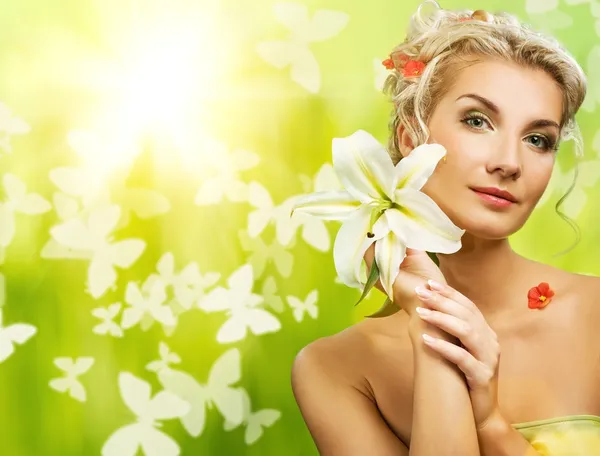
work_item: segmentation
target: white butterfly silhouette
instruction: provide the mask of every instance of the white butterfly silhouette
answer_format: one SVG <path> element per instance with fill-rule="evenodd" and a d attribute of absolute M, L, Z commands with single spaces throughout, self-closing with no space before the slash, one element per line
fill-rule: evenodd
<path fill-rule="evenodd" d="M 28 193 L 26 184 L 16 176 L 7 172 L 3 177 L 3 186 L 6 192 L 7 198 L 4 202 L 0 203 L 0 247 L 7 247 L 11 242 L 15 234 L 15 213 L 34 215 L 45 213 L 51 210 L 51 204 L 40 195 L 35 193 Z"/>
<path fill-rule="evenodd" d="M 276 226 L 276 234 L 278 241 L 281 245 L 287 246 L 295 233 L 296 225 L 290 220 L 290 215 L 292 204 L 292 200 L 286 201 L 278 206 L 274 205 L 271 196 L 266 188 L 258 182 L 253 181 L 248 184 L 249 191 L 248 196 L 248 203 L 257 209 L 249 213 L 248 218 L 248 233 L 251 238 L 255 238 L 261 234 L 271 221 L 274 221 Z"/>
<path fill-rule="evenodd" d="M 84 219 L 89 216 L 89 211 L 84 208 L 80 208 L 79 202 L 74 198 L 61 192 L 55 192 L 53 195 L 53 204 L 56 212 L 62 223 L 72 219 L 77 218 Z M 40 255 L 44 259 L 91 259 L 90 253 L 86 251 L 80 251 L 68 248 L 60 244 L 54 239 L 50 237 L 42 248 Z"/>
<path fill-rule="evenodd" d="M 60 192 L 55 192 L 53 195 L 53 204 L 56 212 L 59 218 L 62 222 L 81 216 L 85 216 L 89 215 L 89 212 L 83 213 L 79 203 L 76 198 L 70 196 L 64 193 Z"/>
<path fill-rule="evenodd" d="M 216 340 L 220 343 L 236 342 L 245 338 L 249 329 L 253 334 L 258 335 L 277 331 L 281 328 L 281 324 L 275 316 L 266 310 L 258 307 L 264 300 L 262 296 L 252 293 L 254 279 L 251 265 L 247 264 L 237 269 L 227 280 L 229 288 L 217 287 L 208 294 L 202 304 L 202 309 L 207 312 L 225 311 L 229 318 L 218 331 Z"/>
<path fill-rule="evenodd" d="M 140 256 L 147 245 L 143 239 L 130 239 L 113 242 L 111 234 L 118 222 L 120 215 L 120 207 L 116 205 L 110 205 L 94 210 L 87 219 L 87 223 L 78 219 L 74 219 L 53 227 L 50 231 L 53 238 L 62 245 L 72 249 L 86 251 L 91 253 L 91 260 L 88 270 L 87 284 L 89 292 L 94 298 L 98 299 L 111 287 L 116 284 L 117 276 L 115 266 L 125 269 L 130 267 Z"/>
<path fill-rule="evenodd" d="M 262 296 L 263 294 L 265 304 L 276 312 L 280 313 L 284 311 L 284 306 L 282 298 L 276 294 L 277 290 L 277 285 L 274 276 L 269 276 L 264 280 L 261 292 Z"/>
<path fill-rule="evenodd" d="M 119 301 L 106 307 L 99 307 L 92 310 L 91 312 L 93 316 L 102 320 L 100 324 L 96 325 L 92 330 L 95 334 L 104 335 L 108 334 L 114 337 L 123 337 L 124 333 L 122 328 L 112 320 L 117 316 L 121 309 L 122 305 Z"/>
<path fill-rule="evenodd" d="M 146 365 L 146 369 L 158 373 L 164 369 L 169 369 L 171 364 L 177 364 L 181 363 L 181 359 L 177 353 L 171 352 L 167 344 L 161 341 L 159 344 L 159 352 L 160 360 L 153 361 Z"/>
<path fill-rule="evenodd" d="M 258 278 L 262 275 L 268 262 L 273 261 L 279 273 L 284 277 L 289 278 L 292 272 L 294 257 L 287 249 L 292 249 L 295 245 L 294 238 L 289 245 L 284 246 L 275 241 L 268 245 L 259 237 L 254 238 L 250 238 L 246 231 L 240 230 L 238 233 L 242 248 L 246 252 L 251 252 L 247 260 L 252 266 L 254 271 L 255 277 Z"/>
<path fill-rule="evenodd" d="M 245 443 L 248 445 L 252 445 L 262 436 L 264 427 L 270 427 L 281 417 L 281 413 L 279 410 L 271 409 L 263 409 L 256 412 L 251 412 L 251 403 L 250 398 L 246 390 L 242 390 L 244 415 L 243 423 L 246 427 L 245 434 Z M 229 431 L 236 428 L 240 425 L 226 420 L 224 424 L 224 430 Z"/>
<path fill-rule="evenodd" d="M 295 212 L 290 220 L 294 227 L 291 235 L 295 235 L 296 230 L 302 226 L 302 236 L 305 242 L 319 250 L 324 252 L 330 250 L 330 237 L 325 224 L 323 220 L 300 212 Z M 305 193 L 321 192 L 326 191 L 339 190 L 343 188 L 331 164 L 325 162 L 318 170 L 313 179 L 311 179 L 307 176 L 300 176 L 303 181 L 303 186 Z M 286 210 L 289 218 L 290 212 L 296 196 L 287 200 Z"/>
<path fill-rule="evenodd" d="M 257 208 L 248 214 L 248 233 L 250 237 L 254 238 L 261 234 L 270 222 L 275 222 L 277 241 L 284 246 L 288 246 L 295 237 L 297 230 L 302 226 L 302 236 L 306 242 L 321 251 L 328 251 L 330 247 L 330 237 L 323 220 L 297 211 L 291 216 L 291 210 L 295 201 L 300 195 L 295 195 L 287 199 L 279 205 L 275 206 L 267 189 L 259 183 L 254 181 L 249 184 L 249 204 Z M 324 164 L 316 174 L 314 180 L 314 191 L 318 192 L 342 188 L 331 164 Z M 313 183 L 309 176 L 299 175 L 306 193 L 313 193 Z"/>
<path fill-rule="evenodd" d="M 9 107 L 3 103 L 0 102 L 0 149 L 3 149 L 7 154 L 12 153 L 12 147 L 10 143 L 10 137 L 13 135 L 20 135 L 28 133 L 30 130 L 30 126 L 23 120 L 17 117 L 14 117 Z"/>
<path fill-rule="evenodd" d="M 308 294 L 307 298 L 303 301 L 298 298 L 294 296 L 287 296 L 287 301 L 289 305 L 293 310 L 293 316 L 297 322 L 302 322 L 304 318 L 305 313 L 309 314 L 315 320 L 318 316 L 318 308 L 316 305 L 318 298 L 318 290 L 313 290 Z"/>
<path fill-rule="evenodd" d="M 85 402 L 87 398 L 85 388 L 78 379 L 79 376 L 85 373 L 91 368 L 94 363 L 94 358 L 90 357 L 79 357 L 74 360 L 70 357 L 60 357 L 54 359 L 54 364 L 65 373 L 65 377 L 55 378 L 50 380 L 49 385 L 51 388 L 61 393 L 68 392 L 71 397 L 81 402 Z"/>
<path fill-rule="evenodd" d="M 95 173 L 93 169 L 89 168 L 69 167 L 57 167 L 49 171 L 49 178 L 60 191 L 62 200 L 59 201 L 60 206 L 57 206 L 57 212 L 60 218 L 64 220 L 74 217 L 80 210 L 84 210 L 88 213 L 96 207 L 103 206 L 110 204 L 110 193 L 106 181 L 106 177 L 101 174 Z M 70 204 L 68 208 L 63 207 L 62 203 L 66 203 Z M 75 204 L 77 207 L 77 212 L 73 211 Z M 69 213 L 64 209 L 68 209 Z"/>
<path fill-rule="evenodd" d="M 37 328 L 33 325 L 22 323 L 15 323 L 8 326 L 3 326 L 3 311 L 0 307 L 0 363 L 6 360 L 14 351 L 14 344 L 23 344 L 33 336 L 37 332 Z"/>
<path fill-rule="evenodd" d="M 230 152 L 226 144 L 217 140 L 205 138 L 202 157 L 204 163 L 202 172 L 206 177 L 196 195 L 194 201 L 196 205 L 208 205 L 220 203 L 224 197 L 233 202 L 241 202 L 246 201 L 248 192 L 246 183 L 240 180 L 239 172 L 254 168 L 260 161 L 260 156 L 252 152 L 244 150 L 235 150 Z"/>
<path fill-rule="evenodd" d="M 159 260 L 157 266 L 158 275 L 153 273 L 149 278 L 146 283 L 151 284 L 155 278 L 159 278 L 168 286 L 172 286 L 176 300 L 180 304 L 183 309 L 188 310 L 196 303 L 203 299 L 207 288 L 212 287 L 220 278 L 220 273 L 208 272 L 203 276 L 200 272 L 197 262 L 191 262 L 179 273 L 175 273 L 175 260 L 172 252 L 166 252 Z"/>
<path fill-rule="evenodd" d="M 145 219 L 166 213 L 170 210 L 170 203 L 167 198 L 153 189 L 137 188 L 130 188 L 126 186 L 133 160 L 139 153 L 139 147 L 136 143 L 126 142 L 120 137 L 114 140 L 105 135 L 101 135 L 95 132 L 78 130 L 69 132 L 67 139 L 71 147 L 76 152 L 81 163 L 79 167 L 59 167 L 50 171 L 49 177 L 64 195 L 61 201 L 55 202 L 59 216 L 64 222 L 66 213 L 74 217 L 73 205 L 81 203 L 78 216 L 86 216 L 93 210 L 113 203 L 121 206 L 122 210 L 117 229 L 123 228 L 129 224 L 130 210 L 140 218 Z M 69 211 L 63 211 L 59 204 L 64 203 L 66 197 L 70 198 Z M 110 180 L 110 187 L 106 184 Z"/>
<path fill-rule="evenodd" d="M 271 41 L 259 43 L 256 48 L 257 53 L 266 61 L 281 70 L 291 64 L 291 78 L 311 93 L 316 93 L 320 90 L 321 78 L 319 64 L 308 46 L 309 43 L 323 41 L 338 35 L 348 22 L 349 17 L 346 13 L 326 10 L 317 10 L 311 19 L 309 17 L 306 5 L 292 2 L 274 3 L 274 12 L 277 19 L 282 24 L 291 32 L 289 40 L 283 41 Z"/>
<path fill-rule="evenodd" d="M 126 183 L 129 173 L 129 169 L 120 169 L 116 171 L 111 171 L 110 182 L 110 190 L 107 184 L 107 177 L 88 167 L 60 167 L 51 170 L 49 174 L 51 180 L 60 190 L 61 200 L 55 201 L 57 212 L 62 220 L 72 218 L 76 215 L 86 215 L 93 209 L 111 204 L 111 201 L 123 208 L 117 229 L 123 228 L 129 224 L 130 211 L 135 213 L 140 219 L 147 219 L 167 213 L 171 208 L 169 200 L 162 194 L 152 189 L 127 187 Z M 79 200 L 82 204 L 79 210 Z M 74 210 L 76 205 L 78 211 Z"/>
<path fill-rule="evenodd" d="M 135 282 L 129 282 L 127 286 L 125 300 L 130 306 L 123 311 L 121 325 L 124 329 L 128 329 L 140 322 L 141 329 L 145 331 L 156 321 L 165 326 L 175 326 L 177 322 L 171 307 L 165 304 L 167 296 L 165 283 L 160 280 L 155 280 L 146 298 L 138 286 Z"/>
<path fill-rule="evenodd" d="M 136 422 L 117 429 L 107 440 L 103 446 L 101 452 L 102 456 L 136 456 L 140 447 L 145 455 L 152 456 L 176 456 L 180 454 L 180 448 L 176 441 L 166 434 L 157 429 L 161 424 L 157 421 L 178 418 L 190 412 L 190 405 L 172 393 L 165 391 L 161 391 L 151 398 L 151 388 L 149 383 L 128 372 L 120 372 L 119 377 L 119 389 L 124 402 L 127 406 L 136 416 Z"/>
<path fill-rule="evenodd" d="M 204 429 L 206 421 L 206 410 L 211 409 L 214 405 L 225 419 L 239 425 L 243 419 L 243 404 L 242 389 L 233 385 L 240 380 L 240 354 L 238 349 L 230 349 L 216 360 L 210 370 L 206 384 L 201 384 L 191 375 L 183 371 L 172 369 L 169 365 L 175 362 L 179 362 L 179 357 L 168 352 L 166 344 L 160 348 L 162 360 L 149 363 L 147 369 L 157 372 L 159 382 L 166 389 L 189 403 L 191 407 L 189 412 L 181 417 L 181 423 L 189 434 L 194 437 L 201 435 Z"/>

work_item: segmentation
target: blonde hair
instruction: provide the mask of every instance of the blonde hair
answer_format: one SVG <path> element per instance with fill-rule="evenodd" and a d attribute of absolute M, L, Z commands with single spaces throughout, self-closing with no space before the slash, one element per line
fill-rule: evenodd
<path fill-rule="evenodd" d="M 441 97 L 454 79 L 449 75 L 455 75 L 456 68 L 461 63 L 475 63 L 472 57 L 495 58 L 513 62 L 530 68 L 543 70 L 555 80 L 563 92 L 563 110 L 561 118 L 559 143 L 563 140 L 573 140 L 576 158 L 580 159 L 583 155 L 583 141 L 575 117 L 584 99 L 587 86 L 585 74 L 577 62 L 555 39 L 532 30 L 514 16 L 504 12 L 489 15 L 489 22 L 482 20 L 469 20 L 473 10 L 452 11 L 443 9 L 433 0 L 427 0 L 420 5 L 410 21 L 405 40 L 393 49 L 391 55 L 427 63 L 420 76 L 406 76 L 397 69 L 392 70 L 385 81 L 383 91 L 390 97 L 394 107 L 389 125 L 391 132 L 388 143 L 388 151 L 395 164 L 402 158 L 399 148 L 398 128 L 402 124 L 415 146 L 426 143 L 429 137 L 427 122 Z M 574 180 L 566 194 L 561 197 L 556 205 L 557 212 L 575 231 L 579 241 L 579 229 L 573 221 L 560 211 L 559 207 L 574 187 L 578 172 L 576 160 Z M 423 12 L 423 7 L 429 3 L 436 7 L 427 16 Z"/>

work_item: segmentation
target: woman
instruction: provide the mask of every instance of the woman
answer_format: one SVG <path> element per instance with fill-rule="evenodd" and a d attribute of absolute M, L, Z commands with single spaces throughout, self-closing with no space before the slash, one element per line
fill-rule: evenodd
<path fill-rule="evenodd" d="M 598 278 L 574 274 L 521 257 L 511 249 L 507 237 L 522 227 L 548 185 L 560 139 L 573 138 L 580 144 L 574 116 L 583 101 L 587 84 L 580 66 L 552 40 L 537 35 L 508 14 L 437 10 L 425 18 L 420 10 L 413 16 L 406 40 L 383 62 L 391 71 L 385 86 L 395 105 L 389 151 L 395 164 L 423 142 L 443 144 L 447 151 L 446 162 L 440 164 L 421 191 L 430 196 L 458 227 L 466 230 L 459 252 L 438 256 L 439 267 L 422 251 L 408 250 L 392 293 L 401 310 L 388 317 L 364 320 L 341 333 L 312 342 L 297 355 L 292 372 L 292 387 L 302 413 L 321 455 L 461 455 L 521 455 L 578 456 L 600 454 L 600 333 L 596 329 L 600 308 L 595 301 L 600 291 Z M 364 255 L 369 269 L 374 255 L 372 246 Z"/>

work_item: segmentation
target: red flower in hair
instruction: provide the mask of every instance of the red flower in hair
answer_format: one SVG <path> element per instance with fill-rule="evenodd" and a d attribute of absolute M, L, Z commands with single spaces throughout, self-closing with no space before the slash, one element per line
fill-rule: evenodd
<path fill-rule="evenodd" d="M 395 68 L 395 66 L 393 60 L 390 58 L 388 58 L 384 60 L 383 59 L 382 64 L 387 68 L 385 69 L 391 70 Z"/>
<path fill-rule="evenodd" d="M 528 295 L 528 307 L 532 309 L 541 309 L 548 305 L 555 293 L 550 288 L 549 284 L 545 282 L 541 282 L 537 287 L 533 287 L 529 290 Z"/>
<path fill-rule="evenodd" d="M 415 60 L 411 60 L 406 63 L 403 69 L 403 73 L 405 77 L 413 77 L 420 76 L 423 72 L 426 66 L 423 62 Z"/>
<path fill-rule="evenodd" d="M 382 63 L 387 69 L 391 70 L 395 68 L 398 69 L 403 67 L 410 58 L 406 54 L 397 52 L 390 54 L 389 58 L 385 59 Z"/>

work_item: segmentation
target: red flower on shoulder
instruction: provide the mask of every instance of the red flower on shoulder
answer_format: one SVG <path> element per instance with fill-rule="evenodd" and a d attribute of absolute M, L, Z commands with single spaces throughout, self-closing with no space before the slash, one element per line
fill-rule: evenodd
<path fill-rule="evenodd" d="M 537 286 L 530 289 L 528 293 L 528 307 L 532 309 L 541 309 L 548 305 L 555 293 L 550 287 L 548 283 L 542 282 Z"/>

